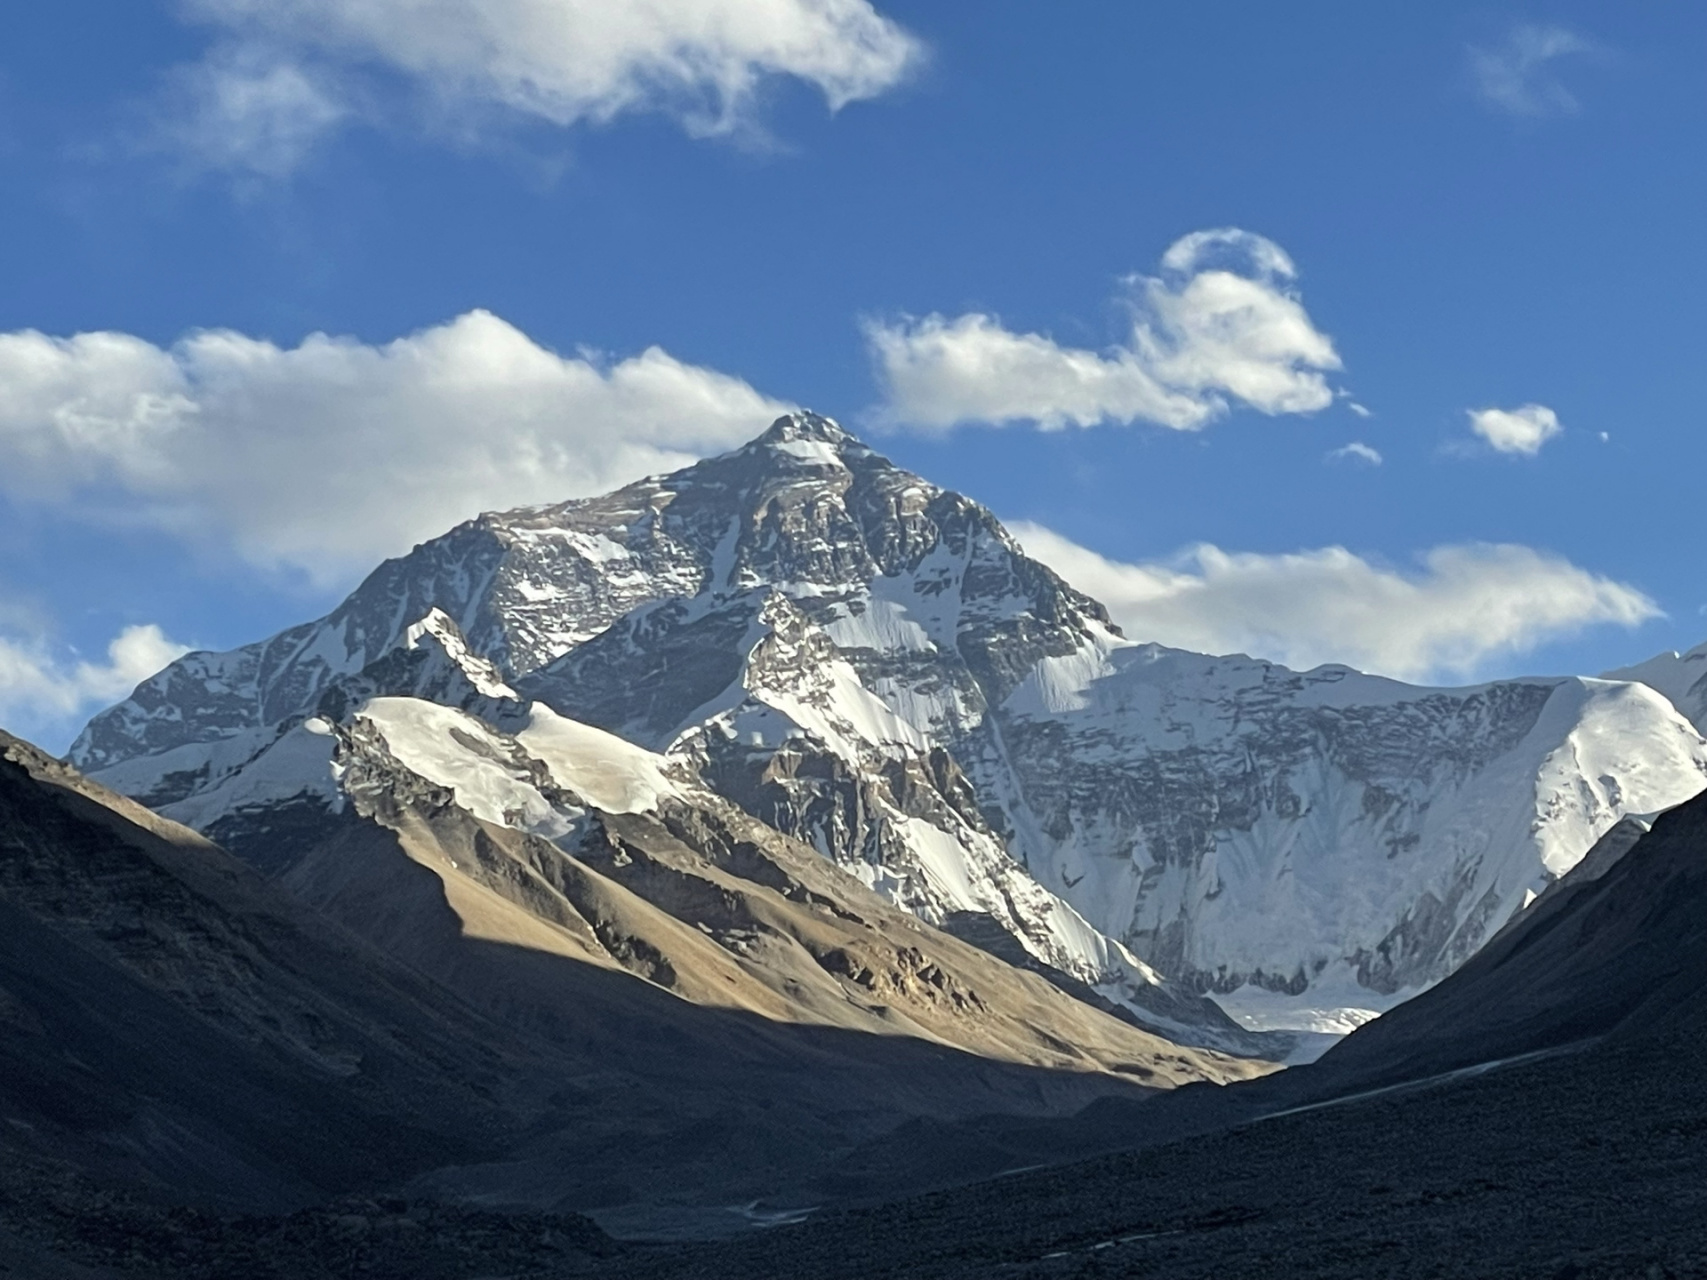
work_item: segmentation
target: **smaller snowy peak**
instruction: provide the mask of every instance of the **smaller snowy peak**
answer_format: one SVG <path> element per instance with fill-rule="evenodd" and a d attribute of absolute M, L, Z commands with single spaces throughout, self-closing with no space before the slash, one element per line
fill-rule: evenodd
<path fill-rule="evenodd" d="M 1657 655 L 1641 663 L 1605 673 L 1604 679 L 1640 682 L 1661 693 L 1703 733 L 1707 733 L 1707 642 L 1683 653 L 1672 651 Z"/>
<path fill-rule="evenodd" d="M 514 732 L 514 739 L 546 766 L 557 781 L 606 813 L 626 814 L 655 811 L 667 798 L 681 798 L 685 792 L 670 763 L 663 757 L 598 728 L 554 713 L 550 708 L 535 704 L 529 709 L 526 724 Z"/>
<path fill-rule="evenodd" d="M 1547 879 L 1536 890 L 1571 871 L 1611 827 L 1627 814 L 1650 814 L 1690 800 L 1707 785 L 1707 742 L 1664 696 L 1643 683 L 1574 678 L 1562 681 L 1532 737 L 1557 742 L 1542 758 L 1536 775 L 1533 838 Z"/>
<path fill-rule="evenodd" d="M 277 870 L 307 844 L 325 837 L 351 797 L 367 807 L 398 803 L 427 785 L 482 821 L 566 845 L 580 838 L 589 809 L 611 814 L 651 813 L 669 800 L 686 798 L 690 789 L 667 760 L 599 729 L 563 717 L 542 706 L 493 701 L 481 710 L 505 709 L 504 730 L 468 711 L 414 696 L 378 694 L 350 708 L 340 720 L 314 716 L 285 730 L 234 767 L 225 768 L 193 793 L 161 810 L 215 838 L 266 871 Z"/>
<path fill-rule="evenodd" d="M 520 830 L 552 841 L 574 836 L 584 815 L 580 794 L 562 783 L 511 736 L 499 732 L 461 711 L 413 698 L 383 697 L 370 700 L 351 719 L 348 737 L 354 747 L 389 757 L 414 775 L 450 792 L 459 807 L 491 824 Z M 386 789 L 393 785 L 387 777 L 380 785 Z"/>
<path fill-rule="evenodd" d="M 682 799 L 688 791 L 667 759 L 603 730 L 565 717 L 537 704 L 518 709 L 502 731 L 468 712 L 412 697 L 376 697 L 359 708 L 348 722 L 355 732 L 375 733 L 396 760 L 417 775 L 454 792 L 460 805 L 489 822 L 557 838 L 587 805 L 613 815 L 653 812 L 667 799 Z"/>

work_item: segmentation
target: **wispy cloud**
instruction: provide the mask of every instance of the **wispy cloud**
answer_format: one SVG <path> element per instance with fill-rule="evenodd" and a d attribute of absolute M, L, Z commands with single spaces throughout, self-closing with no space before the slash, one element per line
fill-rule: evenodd
<path fill-rule="evenodd" d="M 155 115 L 153 132 L 142 140 L 146 148 L 175 152 L 195 166 L 278 179 L 287 176 L 326 137 L 355 115 L 344 89 L 328 77 L 288 61 L 264 62 L 238 51 L 222 50 L 200 63 L 177 69 Z"/>
<path fill-rule="evenodd" d="M 1278 244 L 1250 232 L 1229 228 L 1192 233 L 1171 246 L 1162 258 L 1160 276 L 1127 279 L 1133 322 L 1128 341 L 1105 352 L 1064 347 L 1046 335 L 1013 332 L 983 313 L 867 325 L 867 335 L 886 396 L 882 416 L 896 425 L 938 430 L 964 423 L 1034 422 L 1046 430 L 1108 422 L 1145 422 L 1181 430 L 1199 429 L 1238 402 L 1270 415 L 1320 410 L 1334 399 L 1324 374 L 1342 367 L 1331 340 L 1315 328 L 1295 290 L 1296 268 Z"/>
<path fill-rule="evenodd" d="M 33 738 L 65 729 L 77 716 L 125 697 L 141 682 L 187 652 L 187 647 L 168 639 L 157 625 L 128 626 L 109 644 L 105 662 L 92 662 L 58 654 L 44 641 L 0 635 L 0 727 Z"/>
<path fill-rule="evenodd" d="M 1480 99 L 1491 108 L 1521 117 L 1540 117 L 1571 114 L 1579 110 L 1579 102 L 1556 75 L 1556 64 L 1562 59 L 1595 51 L 1596 46 L 1584 37 L 1561 26 L 1521 24 L 1513 28 L 1505 42 L 1495 48 L 1469 47 L 1467 54 L 1472 83 Z"/>
<path fill-rule="evenodd" d="M 695 136 L 726 135 L 756 128 L 759 89 L 771 77 L 792 77 L 819 88 L 832 109 L 881 94 L 901 82 L 924 57 L 921 42 L 862 0 L 535 0 L 184 0 L 184 12 L 217 31 L 216 44 L 202 63 L 179 71 L 164 137 L 207 166 L 278 176 L 298 164 L 317 141 L 352 119 L 385 120 L 388 100 L 466 140 L 506 117 L 566 126 L 645 111 L 669 114 Z"/>
<path fill-rule="evenodd" d="M 1373 447 L 1361 441 L 1353 441 L 1328 452 L 1325 458 L 1329 461 L 1353 461 L 1376 466 L 1383 464 L 1383 456 Z"/>
<path fill-rule="evenodd" d="M 1473 677 L 1495 658 L 1523 653 L 1596 624 L 1633 626 L 1660 614 L 1655 602 L 1634 587 L 1591 573 L 1562 558 L 1519 545 L 1475 544 L 1435 547 L 1408 571 L 1378 565 L 1338 546 L 1284 555 L 1230 553 L 1208 544 L 1190 548 L 1167 562 L 1127 563 L 1109 559 L 1037 524 L 1009 526 L 1027 551 L 1104 605 L 1129 637 L 1207 653 L 1245 652 L 1304 670 L 1330 661 L 1411 681 Z"/>

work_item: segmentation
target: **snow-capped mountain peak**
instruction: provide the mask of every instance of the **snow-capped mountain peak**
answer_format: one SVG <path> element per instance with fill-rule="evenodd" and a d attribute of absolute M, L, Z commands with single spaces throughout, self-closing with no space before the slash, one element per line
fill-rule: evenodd
<path fill-rule="evenodd" d="M 340 695 L 404 694 L 504 718 L 529 701 L 651 749 L 929 920 L 992 920 L 1040 962 L 1090 983 L 1126 983 L 1138 961 L 1284 1026 L 1289 1002 L 1351 1022 L 1446 974 L 1627 812 L 1648 812 L 1685 800 L 1707 781 L 1707 741 L 1663 700 L 1628 682 L 1513 680 L 1464 689 L 1422 689 L 1332 666 L 1301 674 L 1256 659 L 1188 654 L 1121 637 L 1101 606 L 1028 557 L 986 508 L 898 468 L 827 418 L 792 413 L 739 450 L 598 497 L 481 516 L 380 567 L 328 617 L 227 655 L 191 654 L 90 723 L 72 758 L 120 788 L 174 802 L 203 786 L 184 754 L 240 758 Z"/>

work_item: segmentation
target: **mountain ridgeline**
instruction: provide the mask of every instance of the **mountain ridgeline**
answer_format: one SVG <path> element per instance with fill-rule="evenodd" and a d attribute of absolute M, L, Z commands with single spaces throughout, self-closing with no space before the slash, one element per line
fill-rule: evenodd
<path fill-rule="evenodd" d="M 741 449 L 600 497 L 481 516 L 381 566 L 331 614 L 240 650 L 187 655 L 90 722 L 70 752 L 80 769 L 335 902 L 324 861 L 327 835 L 362 814 L 426 831 L 439 804 L 475 816 L 488 844 L 502 847 L 586 915 L 549 864 L 560 854 L 638 876 L 623 829 L 644 826 L 728 870 L 759 829 L 832 863 L 847 882 L 934 928 L 1010 957 L 1117 1021 L 1209 1051 L 1276 1057 L 1288 1047 L 1247 1029 L 1342 1031 L 1452 973 L 1624 817 L 1675 806 L 1707 784 L 1707 740 L 1664 694 L 1638 680 L 1518 679 L 1459 689 L 1422 689 L 1332 666 L 1301 673 L 1243 656 L 1200 656 L 1121 636 L 1102 607 L 1027 555 L 984 507 L 902 470 L 825 418 L 796 413 Z M 714 949 L 687 965 L 742 963 L 733 923 L 692 920 Z M 808 887 L 803 863 L 767 874 Z M 506 884 L 518 873 L 469 857 Z"/>

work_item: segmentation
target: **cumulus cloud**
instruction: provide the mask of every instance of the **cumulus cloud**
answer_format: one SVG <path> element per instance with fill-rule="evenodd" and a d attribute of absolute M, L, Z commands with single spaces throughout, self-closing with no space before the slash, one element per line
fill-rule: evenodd
<path fill-rule="evenodd" d="M 191 77 L 198 92 L 179 136 L 211 163 L 270 172 L 299 159 L 310 143 L 349 115 L 374 115 L 387 90 L 400 85 L 466 136 L 496 112 L 566 126 L 642 110 L 670 113 L 695 135 L 723 134 L 750 124 L 761 84 L 776 75 L 800 79 L 821 91 L 832 109 L 880 94 L 900 82 L 923 55 L 920 42 L 863 0 L 472 0 L 186 0 L 185 11 L 220 32 L 219 44 Z"/>
<path fill-rule="evenodd" d="M 1133 276 L 1126 281 L 1133 320 L 1129 341 L 1102 353 L 1062 346 L 1045 335 L 1010 332 L 993 316 L 975 313 L 949 319 L 941 315 L 867 325 L 867 336 L 885 392 L 884 418 L 898 425 L 941 430 L 963 423 L 1035 422 L 1045 430 L 1107 422 L 1145 422 L 1181 430 L 1194 430 L 1221 416 L 1237 401 L 1269 415 L 1317 411 L 1333 401 L 1323 373 L 1342 367 L 1330 339 L 1316 329 L 1295 292 L 1296 267 L 1280 247 L 1261 236 L 1231 228 L 1197 232 L 1180 239 L 1164 253 L 1158 277 Z"/>
<path fill-rule="evenodd" d="M 491 313 L 477 312 L 380 346 L 316 334 L 291 349 L 229 331 L 197 332 L 166 349 L 123 333 L 97 332 L 62 339 L 27 330 L 0 334 L 0 492 L 20 503 L 47 503 L 94 518 L 138 521 L 235 549 L 261 566 L 298 566 L 323 583 L 335 582 L 483 510 L 592 494 L 742 442 L 790 407 L 729 376 L 678 361 L 657 347 L 620 362 L 556 355 Z"/>
<path fill-rule="evenodd" d="M 1554 410 L 1538 404 L 1526 404 L 1511 410 L 1492 408 L 1467 411 L 1473 432 L 1499 452 L 1534 457 L 1546 442 L 1560 434 L 1563 429 Z"/>
<path fill-rule="evenodd" d="M 1434 548 L 1409 572 L 1379 566 L 1340 547 L 1284 555 L 1230 553 L 1210 545 L 1194 546 L 1167 563 L 1124 563 L 1106 558 L 1037 524 L 1009 526 L 1028 552 L 1105 605 L 1129 637 L 1207 653 L 1245 652 L 1304 670 L 1330 661 L 1411 681 L 1471 677 L 1495 657 L 1519 654 L 1597 623 L 1632 626 L 1661 614 L 1654 602 L 1635 588 L 1580 569 L 1562 558 L 1517 545 L 1469 544 Z"/>
<path fill-rule="evenodd" d="M 1331 451 L 1326 456 L 1328 461 L 1356 461 L 1371 465 L 1382 465 L 1383 457 L 1375 448 L 1361 441 L 1353 441 Z"/>
<path fill-rule="evenodd" d="M 71 720 L 94 707 L 109 704 L 126 696 L 140 683 L 188 651 L 187 647 L 168 639 L 157 625 L 127 626 L 108 646 L 106 662 L 71 661 L 56 656 L 44 642 L 0 636 L 0 725 L 30 736 Z"/>
<path fill-rule="evenodd" d="M 1472 47 L 1468 50 L 1469 67 L 1476 92 L 1485 104 L 1512 115 L 1531 118 L 1575 113 L 1580 105 L 1554 73 L 1554 64 L 1569 55 L 1589 53 L 1595 46 L 1581 36 L 1563 27 L 1522 24 L 1514 27 L 1505 43 L 1495 49 Z"/>

